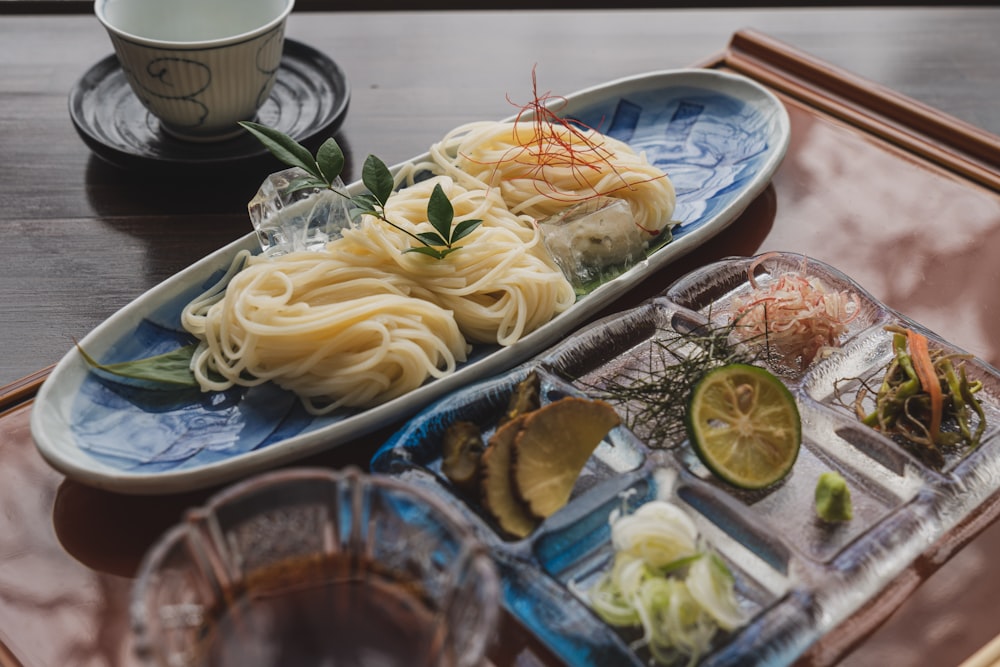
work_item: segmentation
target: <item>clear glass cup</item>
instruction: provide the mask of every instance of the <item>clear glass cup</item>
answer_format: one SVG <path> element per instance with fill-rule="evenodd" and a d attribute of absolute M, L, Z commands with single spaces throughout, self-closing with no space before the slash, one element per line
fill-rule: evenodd
<path fill-rule="evenodd" d="M 167 532 L 145 555 L 134 586 L 130 609 L 136 650 L 142 664 L 167 667 L 292 665 L 465 666 L 480 665 L 496 631 L 500 607 L 499 579 L 493 561 L 455 509 L 429 491 L 394 478 L 347 471 L 298 468 L 261 475 L 235 485 L 213 497 L 205 506 L 189 511 L 184 521 Z"/>

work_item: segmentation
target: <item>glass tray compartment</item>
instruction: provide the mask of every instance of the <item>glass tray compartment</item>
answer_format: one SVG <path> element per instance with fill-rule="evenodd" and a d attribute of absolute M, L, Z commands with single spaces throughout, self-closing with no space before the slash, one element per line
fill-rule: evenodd
<path fill-rule="evenodd" d="M 988 364 L 970 357 L 964 361 L 970 379 L 981 381 L 987 427 L 978 449 L 948 451 L 943 461 L 931 464 L 891 438 L 862 424 L 841 396 L 853 394 L 850 378 L 878 378 L 892 355 L 890 324 L 914 328 L 928 336 L 931 347 L 963 352 L 883 304 L 847 276 L 825 264 L 795 253 L 770 253 L 762 257 L 725 259 L 690 273 L 644 304 L 594 323 L 513 371 L 465 388 L 426 409 L 395 434 L 374 456 L 371 469 L 432 487 L 459 506 L 494 553 L 504 580 L 504 604 L 567 664 L 647 664 L 649 655 L 630 646 L 639 635 L 607 626 L 588 607 L 584 593 L 613 559 L 608 518 L 614 509 L 632 509 L 655 497 L 666 497 L 686 510 L 736 577 L 738 600 L 751 621 L 732 633 L 720 633 L 700 665 L 778 665 L 790 663 L 822 635 L 857 610 L 939 538 L 998 489 L 1000 473 L 996 424 L 1000 423 L 1000 374 Z M 838 347 L 808 364 L 765 353 L 761 362 L 784 381 L 797 400 L 802 420 L 802 447 L 790 475 L 764 491 L 744 492 L 721 481 L 702 465 L 684 436 L 657 443 L 637 428 L 615 427 L 590 458 L 567 504 L 524 540 L 506 539 L 477 501 L 456 491 L 440 471 L 441 438 L 447 426 L 459 419 L 481 424 L 487 439 L 517 383 L 534 371 L 541 380 L 543 405 L 566 395 L 589 396 L 604 380 L 661 363 L 654 340 L 726 318 L 734 300 L 750 290 L 749 271 L 759 285 L 793 270 L 818 278 L 828 288 L 857 294 L 858 309 Z M 850 488 L 854 514 L 850 522 L 831 524 L 816 519 L 813 496 L 818 476 L 829 469 L 842 473 Z"/>

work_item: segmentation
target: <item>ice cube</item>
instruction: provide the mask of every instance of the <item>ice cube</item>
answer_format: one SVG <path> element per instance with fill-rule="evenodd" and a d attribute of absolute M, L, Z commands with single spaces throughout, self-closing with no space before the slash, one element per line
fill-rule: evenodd
<path fill-rule="evenodd" d="M 308 176 L 307 172 L 297 166 L 269 175 L 263 182 L 258 191 L 248 205 L 248 211 L 261 247 L 266 255 L 275 256 L 299 250 L 318 250 L 331 240 L 339 237 L 344 228 L 350 226 L 350 217 L 346 198 L 328 189 L 313 187 L 299 189 L 295 185 Z M 345 183 L 338 177 L 333 185 L 343 193 Z"/>
<path fill-rule="evenodd" d="M 613 277 L 644 259 L 647 246 L 654 236 L 637 225 L 628 202 L 623 199 L 611 197 L 597 197 L 573 206 L 540 222 L 544 244 L 566 277 L 579 292 L 585 291 L 593 282 Z"/>

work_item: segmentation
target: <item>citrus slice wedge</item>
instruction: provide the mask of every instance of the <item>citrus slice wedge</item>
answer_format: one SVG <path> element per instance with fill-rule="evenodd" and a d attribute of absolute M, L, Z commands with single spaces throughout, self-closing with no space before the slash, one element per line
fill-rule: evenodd
<path fill-rule="evenodd" d="M 794 397 L 779 379 L 763 368 L 744 364 L 728 364 L 709 371 L 696 383 L 689 400 L 686 421 L 687 432 L 693 449 L 702 462 L 716 475 L 732 485 L 746 489 L 760 489 L 774 484 L 789 473 L 797 457 L 801 441 L 801 420 Z"/>

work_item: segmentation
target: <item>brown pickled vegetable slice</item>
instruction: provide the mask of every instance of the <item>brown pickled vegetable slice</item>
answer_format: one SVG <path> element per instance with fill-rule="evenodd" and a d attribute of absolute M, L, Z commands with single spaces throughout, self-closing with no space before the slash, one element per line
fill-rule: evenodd
<path fill-rule="evenodd" d="M 612 428 L 620 423 L 620 418 L 610 404 L 600 400 L 566 397 L 525 415 L 522 427 L 514 440 L 512 466 L 516 493 L 527 505 L 531 513 L 538 518 L 548 517 L 567 503 L 574 485 L 586 462 L 598 445 Z"/>
<path fill-rule="evenodd" d="M 473 495 L 477 492 L 480 475 L 480 463 L 484 448 L 481 431 L 476 424 L 466 421 L 457 421 L 449 426 L 445 431 L 442 450 L 442 472 L 459 490 Z"/>
<path fill-rule="evenodd" d="M 501 425 L 490 439 L 487 448 L 482 457 L 482 496 L 483 504 L 504 531 L 515 537 L 522 538 L 530 534 L 539 522 L 527 509 L 514 490 L 511 469 L 512 448 L 515 439 L 522 426 L 525 416 Z"/>
<path fill-rule="evenodd" d="M 536 373 L 532 371 L 516 386 L 508 402 L 508 406 L 499 424 L 505 423 L 539 408 L 541 404 L 540 387 L 540 380 Z"/>

